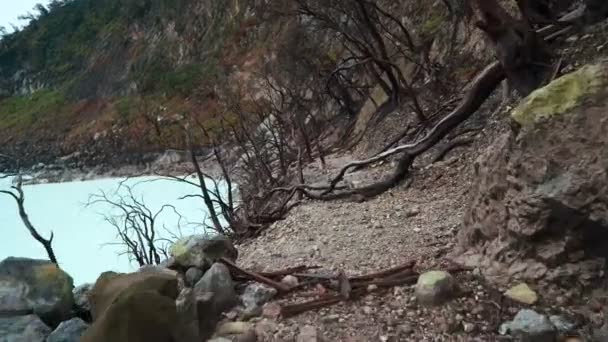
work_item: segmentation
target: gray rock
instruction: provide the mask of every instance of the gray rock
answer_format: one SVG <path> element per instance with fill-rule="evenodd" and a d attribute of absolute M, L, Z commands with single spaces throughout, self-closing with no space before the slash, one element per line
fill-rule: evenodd
<path fill-rule="evenodd" d="M 554 342 L 557 336 L 557 332 L 555 327 L 547 317 L 529 309 L 523 309 L 518 312 L 513 321 L 505 323 L 501 326 L 500 333 L 504 335 L 507 333 L 521 341 L 526 342 Z"/>
<path fill-rule="evenodd" d="M 571 332 L 576 328 L 576 324 L 565 318 L 566 317 L 555 315 L 553 315 L 548 318 L 551 322 L 560 333 L 566 333 Z"/>
<path fill-rule="evenodd" d="M 184 288 L 180 293 L 176 301 L 176 309 L 178 320 L 180 327 L 178 330 L 179 334 L 177 337 L 179 341 L 190 342 L 200 341 L 202 338 L 200 337 L 199 324 L 198 309 L 195 296 L 193 290 L 190 288 Z M 211 336 L 211 332 L 204 338 Z"/>
<path fill-rule="evenodd" d="M 89 299 L 89 294 L 93 287 L 93 284 L 84 284 L 77 287 L 73 290 L 74 303 L 78 311 L 85 312 L 90 312 L 91 306 Z"/>
<path fill-rule="evenodd" d="M 162 266 L 154 265 L 145 265 L 141 267 L 140 267 L 137 272 L 144 273 L 165 273 L 172 276 L 177 276 L 177 272 L 175 271 Z"/>
<path fill-rule="evenodd" d="M 193 286 L 203 277 L 204 273 L 203 271 L 198 268 L 194 267 L 191 267 L 186 271 L 185 276 L 186 285 L 189 286 Z"/>
<path fill-rule="evenodd" d="M 10 257 L 0 263 L 0 311 L 6 316 L 15 316 L 33 313 L 50 326 L 56 325 L 70 317 L 74 302 L 73 293 L 73 280 L 68 274 L 49 261 Z"/>
<path fill-rule="evenodd" d="M 449 273 L 442 271 L 429 271 L 419 276 L 415 289 L 415 293 L 417 301 L 426 305 L 438 305 L 443 303 L 452 298 L 456 289 L 455 279 Z"/>
<path fill-rule="evenodd" d="M 192 267 L 197 267 L 204 270 L 208 269 L 213 263 L 219 261 L 220 258 L 225 257 L 234 261 L 238 258 L 238 252 L 231 242 L 227 237 L 220 235 L 215 236 L 199 235 L 194 235 L 176 241 L 170 248 L 170 254 L 176 264 L 173 266 L 185 269 Z"/>
<path fill-rule="evenodd" d="M 250 283 L 246 288 L 241 298 L 243 305 L 248 309 L 250 309 L 262 306 L 270 300 L 277 294 L 277 290 L 273 288 L 260 283 Z"/>
<path fill-rule="evenodd" d="M 517 128 L 501 134 L 475 162 L 474 179 L 470 192 L 471 201 L 458 234 L 458 245 L 454 252 L 453 260 L 469 267 L 478 267 L 490 281 L 506 284 L 515 279 L 536 283 L 542 280 L 563 282 L 576 279 L 589 286 L 602 275 L 601 268 L 606 261 L 589 252 L 604 242 L 604 238 L 597 239 L 596 232 L 605 229 L 608 224 L 608 155 L 606 147 L 608 143 L 608 121 L 604 119 L 608 108 L 608 63 L 603 61 L 598 64 L 585 66 L 574 72 L 560 77 L 529 95 L 511 113 L 512 122 Z"/>
<path fill-rule="evenodd" d="M 220 313 L 235 305 L 238 299 L 234 288 L 234 284 L 228 268 L 223 264 L 219 263 L 215 263 L 196 284 L 194 287 L 194 292 L 197 297 L 204 297 L 206 293 L 211 293 L 212 295 L 208 302 L 209 308 L 215 313 Z"/>
<path fill-rule="evenodd" d="M 296 340 L 298 342 L 316 342 L 320 341 L 317 330 L 314 326 L 308 325 L 301 328 Z"/>
<path fill-rule="evenodd" d="M 85 330 L 88 329 L 88 324 L 79 318 L 74 318 L 72 319 L 61 323 L 47 338 L 46 342 L 79 342 Z"/>
<path fill-rule="evenodd" d="M 291 288 L 298 286 L 299 282 L 298 278 L 292 275 L 286 275 L 280 282 L 290 287 Z"/>
<path fill-rule="evenodd" d="M 35 315 L 29 315 L 25 316 L 22 316 L 6 318 L 0 318 L 0 342 L 45 342 L 47 336 L 51 333 L 51 329 L 47 326 Z"/>

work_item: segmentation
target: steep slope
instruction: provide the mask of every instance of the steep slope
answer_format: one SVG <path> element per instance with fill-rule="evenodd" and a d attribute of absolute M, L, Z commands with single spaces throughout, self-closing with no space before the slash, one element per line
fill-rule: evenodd
<path fill-rule="evenodd" d="M 269 39 L 281 24 L 280 20 L 264 24 L 263 14 L 267 5 L 244 0 L 224 1 L 80 0 L 52 1 L 48 9 L 41 7 L 40 11 L 22 31 L 4 36 L 0 42 L 0 143 L 3 152 L 38 161 L 46 161 L 78 151 L 80 160 L 97 164 L 117 152 L 120 156 L 171 147 L 180 147 L 183 139 L 178 133 L 170 132 L 163 136 L 155 129 L 156 122 L 175 115 L 197 116 L 204 122 L 210 121 L 218 89 L 223 80 L 236 69 L 252 68 L 265 54 Z"/>

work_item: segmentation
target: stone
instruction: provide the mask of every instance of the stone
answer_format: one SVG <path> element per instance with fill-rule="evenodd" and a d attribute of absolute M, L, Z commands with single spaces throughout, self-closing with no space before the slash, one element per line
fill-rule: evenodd
<path fill-rule="evenodd" d="M 443 303 L 452 298 L 456 290 L 456 286 L 454 278 L 447 272 L 441 271 L 429 271 L 419 276 L 415 289 L 415 295 L 418 302 L 427 305 L 438 305 Z"/>
<path fill-rule="evenodd" d="M 517 313 L 513 321 L 506 323 L 501 326 L 501 334 L 509 333 L 512 336 L 523 342 L 554 342 L 557 337 L 556 329 L 547 317 L 529 309 L 523 309 Z"/>
<path fill-rule="evenodd" d="M 605 114 L 608 109 L 608 61 L 587 66 L 563 76 L 529 95 L 512 113 L 513 129 L 499 136 L 476 161 L 474 167 L 474 182 L 469 192 L 470 202 L 458 235 L 458 242 L 452 256 L 455 261 L 468 267 L 479 268 L 489 281 L 505 285 L 514 279 L 537 283 L 545 280 L 560 282 L 582 279 L 583 283 L 590 284 L 602 273 L 597 271 L 607 262 L 597 250 L 608 243 L 608 172 L 608 162 L 608 121 Z"/>
<path fill-rule="evenodd" d="M 412 325 L 407 323 L 405 324 L 403 324 L 397 327 L 397 333 L 400 335 L 398 336 L 406 337 L 410 335 L 414 332 L 414 329 Z"/>
<path fill-rule="evenodd" d="M 120 274 L 113 272 L 105 272 L 100 275 L 89 294 L 89 299 L 93 320 L 97 320 L 116 300 L 120 296 L 127 292 L 141 292 L 152 291 L 169 298 L 176 299 L 178 295 L 177 286 L 177 280 L 175 276 L 164 273 L 151 273 L 139 272 L 127 274 Z"/>
<path fill-rule="evenodd" d="M 178 323 L 180 327 L 178 330 L 178 341 L 190 342 L 199 341 L 202 339 L 201 334 L 205 338 L 210 337 L 213 333 L 213 331 L 200 331 L 198 307 L 196 297 L 193 290 L 190 288 L 183 288 L 180 292 L 176 300 L 176 310 Z"/>
<path fill-rule="evenodd" d="M 23 316 L 20 316 L 4 318 L 0 317 L 0 341 L 7 342 L 45 342 L 47 337 L 51 333 L 51 329 L 46 325 L 35 315 L 27 315 Z"/>
<path fill-rule="evenodd" d="M 214 313 L 218 314 L 229 309 L 237 303 L 238 299 L 231 276 L 229 269 L 223 263 L 215 263 L 194 286 L 194 291 L 197 296 L 204 295 L 204 293 L 211 293 L 212 295 L 207 304 L 209 305 L 208 309 L 212 310 Z"/>
<path fill-rule="evenodd" d="M 465 323 L 467 322 L 463 323 L 463 329 L 465 333 L 473 333 L 471 332 L 475 331 L 475 325 L 471 323 Z"/>
<path fill-rule="evenodd" d="M 151 273 L 139 272 L 128 274 L 119 274 L 112 272 L 106 272 L 99 277 L 90 293 L 90 300 L 94 322 L 82 337 L 81 342 L 167 342 L 176 341 L 180 335 L 176 330 L 180 328 L 175 302 L 178 295 L 177 282 L 176 277 L 166 273 Z"/>
<path fill-rule="evenodd" d="M 187 286 L 191 287 L 195 285 L 203 276 L 204 272 L 198 268 L 194 267 L 191 267 L 186 271 L 185 276 L 185 281 Z"/>
<path fill-rule="evenodd" d="M 300 329 L 299 333 L 296 339 L 296 342 L 316 342 L 320 341 L 317 330 L 314 326 L 308 325 L 306 325 Z"/>
<path fill-rule="evenodd" d="M 273 288 L 263 284 L 259 283 L 251 283 L 246 287 L 244 292 L 241 296 L 241 300 L 243 304 L 246 308 L 250 308 L 261 307 L 273 298 L 277 294 L 277 290 Z"/>
<path fill-rule="evenodd" d="M 279 304 L 275 303 L 268 303 L 263 306 L 262 311 L 262 316 L 266 318 L 275 319 L 277 319 L 281 314 L 281 307 Z"/>
<path fill-rule="evenodd" d="M 286 275 L 280 282 L 290 287 L 291 288 L 295 287 L 299 285 L 299 282 L 298 278 L 292 275 Z"/>
<path fill-rule="evenodd" d="M 217 337 L 215 338 L 210 339 L 206 342 L 233 342 L 235 341 L 231 341 L 233 340 L 225 337 Z"/>
<path fill-rule="evenodd" d="M 267 319 L 263 319 L 255 325 L 254 329 L 258 338 L 263 341 L 266 341 L 271 339 L 271 338 L 278 329 L 278 327 L 277 323 Z"/>
<path fill-rule="evenodd" d="M 538 301 L 538 297 L 535 291 L 533 291 L 526 283 L 522 283 L 515 286 L 505 292 L 505 296 L 517 302 L 529 305 L 533 305 Z"/>
<path fill-rule="evenodd" d="M 419 215 L 420 211 L 421 210 L 417 207 L 413 207 L 407 210 L 406 209 L 405 215 L 407 218 L 411 218 Z"/>
<path fill-rule="evenodd" d="M 73 281 L 69 275 L 54 264 L 49 261 L 10 257 L 0 262 L 0 311 L 6 316 L 15 316 L 33 313 L 50 326 L 56 326 L 62 321 L 69 319 L 74 303 L 74 299 L 72 291 Z"/>
<path fill-rule="evenodd" d="M 61 323 L 47 338 L 46 342 L 79 342 L 84 332 L 88 329 L 89 325 L 80 318 L 74 318 L 72 319 Z"/>
<path fill-rule="evenodd" d="M 225 257 L 235 262 L 238 256 L 238 252 L 231 242 L 227 237 L 220 235 L 213 236 L 203 235 L 193 235 L 176 241 L 170 248 L 169 252 L 174 261 L 173 267 L 186 270 L 191 267 L 195 267 L 206 270 L 214 263 Z"/>
<path fill-rule="evenodd" d="M 258 337 L 256 332 L 254 329 L 250 329 L 244 333 L 237 336 L 235 340 L 235 342 L 256 342 L 258 341 Z"/>
<path fill-rule="evenodd" d="M 254 326 L 250 323 L 244 322 L 228 322 L 220 325 L 216 330 L 216 335 L 220 336 L 237 335 L 244 334 L 250 331 L 254 330 Z"/>
<path fill-rule="evenodd" d="M 562 316 L 557 315 L 553 315 L 549 317 L 549 319 L 553 325 L 554 325 L 558 332 L 563 334 L 566 333 L 570 333 L 576 328 L 577 324 L 572 322 L 566 318 Z"/>
<path fill-rule="evenodd" d="M 137 272 L 148 273 L 165 273 L 173 276 L 177 276 L 177 272 L 168 268 L 157 265 L 145 265 L 141 267 L 140 267 Z"/>
<path fill-rule="evenodd" d="M 82 312 L 91 312 L 91 306 L 89 300 L 89 294 L 93 287 L 93 284 L 87 283 L 89 284 L 84 284 L 77 287 L 73 289 L 74 304 L 77 309 L 77 311 Z"/>

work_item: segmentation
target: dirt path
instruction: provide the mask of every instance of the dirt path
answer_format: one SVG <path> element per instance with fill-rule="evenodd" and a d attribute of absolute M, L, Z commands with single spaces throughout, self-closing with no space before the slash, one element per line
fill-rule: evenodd
<path fill-rule="evenodd" d="M 443 257 L 454 245 L 456 232 L 466 205 L 466 192 L 469 187 L 472 153 L 467 153 L 456 159 L 449 159 L 430 168 L 416 172 L 412 186 L 403 185 L 378 197 L 362 203 L 347 201 L 325 203 L 312 201 L 299 206 L 283 221 L 276 223 L 259 238 L 239 246 L 241 258 L 238 262 L 243 266 L 260 270 L 269 270 L 304 264 L 322 266 L 323 270 L 335 272 L 342 270 L 351 275 L 369 273 L 415 260 L 417 270 L 444 269 L 448 266 Z M 262 324 L 267 330 L 267 341 L 293 341 L 304 325 L 314 326 L 324 341 L 457 341 L 492 340 L 500 317 L 494 312 L 495 322 L 488 318 L 490 295 L 471 272 L 458 275 L 463 281 L 462 292 L 468 294 L 440 308 L 432 309 L 419 308 L 412 299 L 412 287 L 396 287 L 391 292 L 369 295 L 361 300 L 339 305 L 278 322 L 265 320 Z M 349 176 L 352 183 L 376 179 L 389 169 L 385 166 Z M 332 173 L 350 157 L 342 156 L 329 159 L 330 170 L 324 175 Z M 322 174 L 318 169 L 309 174 Z"/>

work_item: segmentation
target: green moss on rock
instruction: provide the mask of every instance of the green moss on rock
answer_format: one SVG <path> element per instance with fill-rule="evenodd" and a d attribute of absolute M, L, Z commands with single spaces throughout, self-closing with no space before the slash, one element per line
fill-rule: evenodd
<path fill-rule="evenodd" d="M 557 79 L 546 86 L 535 91 L 522 101 L 522 103 L 512 112 L 511 117 L 518 123 L 523 126 L 530 126 L 542 119 L 550 118 L 554 116 L 564 114 L 578 106 L 586 99 L 604 89 L 608 82 L 606 75 L 606 67 L 600 64 L 584 66 L 574 72 L 565 75 Z"/>

